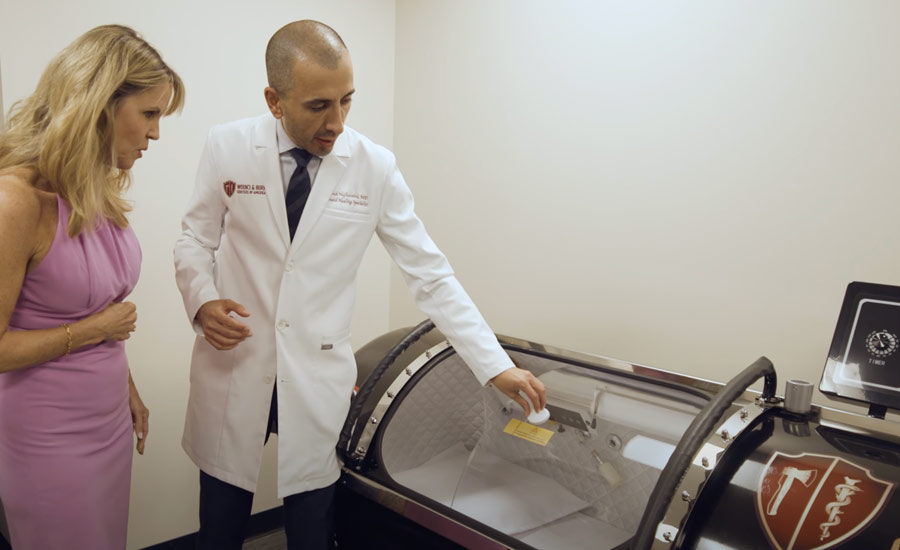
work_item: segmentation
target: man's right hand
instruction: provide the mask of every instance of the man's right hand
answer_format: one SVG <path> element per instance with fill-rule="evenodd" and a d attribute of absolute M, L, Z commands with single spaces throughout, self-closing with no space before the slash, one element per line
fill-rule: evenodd
<path fill-rule="evenodd" d="M 219 350 L 231 350 L 252 334 L 249 327 L 229 315 L 231 311 L 243 317 L 250 317 L 249 313 L 238 303 L 228 299 L 220 299 L 204 303 L 198 311 L 195 318 L 202 328 L 206 340 L 215 348 Z"/>

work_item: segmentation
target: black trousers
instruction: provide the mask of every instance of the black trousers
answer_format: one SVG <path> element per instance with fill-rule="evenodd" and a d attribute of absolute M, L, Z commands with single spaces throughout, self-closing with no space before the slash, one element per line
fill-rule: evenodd
<path fill-rule="evenodd" d="M 253 497 L 253 493 L 219 480 L 200 471 L 200 528 L 197 539 L 196 550 L 241 550 L 244 541 L 245 531 L 250 515 Z M 324 488 L 284 497 L 284 519 L 288 550 L 334 550 L 334 507 L 336 483 Z"/>
<path fill-rule="evenodd" d="M 200 471 L 200 527 L 197 539 L 196 550 L 241 550 L 252 506 L 253 493 L 220 480 Z M 334 520 L 336 483 L 324 488 L 284 497 L 284 523 L 289 550 L 334 550 Z M 269 420 L 269 432 L 277 433 L 277 404 L 274 395 Z"/>

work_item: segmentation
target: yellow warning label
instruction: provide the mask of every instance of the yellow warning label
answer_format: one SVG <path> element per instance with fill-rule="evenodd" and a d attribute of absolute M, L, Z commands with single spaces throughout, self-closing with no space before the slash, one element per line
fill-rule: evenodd
<path fill-rule="evenodd" d="M 554 434 L 552 431 L 515 419 L 511 419 L 505 428 L 503 432 L 512 435 L 540 445 L 545 446 Z"/>

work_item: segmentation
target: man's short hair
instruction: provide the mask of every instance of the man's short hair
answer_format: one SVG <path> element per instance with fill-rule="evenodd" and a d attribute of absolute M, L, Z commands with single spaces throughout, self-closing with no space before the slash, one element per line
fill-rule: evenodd
<path fill-rule="evenodd" d="M 312 20 L 303 20 L 290 23 L 284 26 L 273 35 L 268 43 L 265 55 L 268 85 L 280 93 L 287 93 L 293 86 L 293 68 L 296 61 L 301 58 L 309 59 L 326 68 L 335 69 L 348 51 L 341 37 L 330 27 L 320 22 Z"/>

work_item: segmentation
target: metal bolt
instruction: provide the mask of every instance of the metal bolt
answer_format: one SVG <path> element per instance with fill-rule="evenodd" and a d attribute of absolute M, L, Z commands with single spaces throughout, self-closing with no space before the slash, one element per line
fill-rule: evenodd
<path fill-rule="evenodd" d="M 411 368 L 407 368 L 406 367 L 405 372 L 407 375 L 411 375 L 412 373 Z"/>
<path fill-rule="evenodd" d="M 432 355 L 431 351 L 426 351 L 425 354 L 426 358 L 430 359 Z"/>
<path fill-rule="evenodd" d="M 663 533 L 663 537 L 665 541 L 670 542 L 672 539 L 672 533 L 667 531 Z"/>
<path fill-rule="evenodd" d="M 689 492 L 687 491 L 683 491 L 681 496 L 683 501 L 685 502 L 689 502 L 691 500 L 691 496 Z"/>
<path fill-rule="evenodd" d="M 371 417 L 371 419 L 370 419 L 372 424 L 376 424 L 378 423 L 378 419 L 375 417 Z"/>
<path fill-rule="evenodd" d="M 709 459 L 706 457 L 702 457 L 701 462 L 702 466 L 706 468 L 707 467 L 709 467 Z"/>
<path fill-rule="evenodd" d="M 722 439 L 726 441 L 730 439 L 730 435 L 728 431 L 724 429 L 723 429 L 721 433 L 721 435 Z"/>
<path fill-rule="evenodd" d="M 606 441 L 607 445 L 612 449 L 619 449 L 622 445 L 622 441 L 618 436 L 614 434 L 607 435 Z"/>
<path fill-rule="evenodd" d="M 747 419 L 749 415 L 748 411 L 744 408 L 740 410 L 740 417 L 742 420 L 746 420 Z"/>
<path fill-rule="evenodd" d="M 356 449 L 357 453 L 362 454 L 364 454 L 366 451 L 367 450 L 363 447 L 361 446 Z"/>
<path fill-rule="evenodd" d="M 387 392 L 387 396 L 388 398 L 392 398 L 396 395 L 393 392 L 389 391 Z"/>

